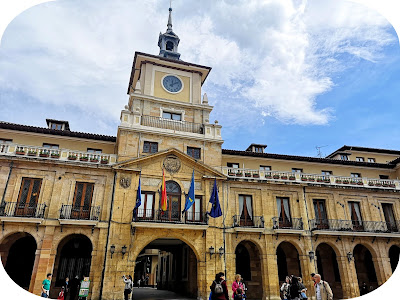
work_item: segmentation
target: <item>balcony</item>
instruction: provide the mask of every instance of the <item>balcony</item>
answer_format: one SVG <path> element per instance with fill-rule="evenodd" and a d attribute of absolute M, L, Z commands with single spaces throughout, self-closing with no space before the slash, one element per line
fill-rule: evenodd
<path fill-rule="evenodd" d="M 45 203 L 40 204 L 36 204 L 32 205 L 15 202 L 4 202 L 0 204 L 0 220 L 4 222 L 5 221 L 14 222 L 35 223 L 39 224 L 43 221 L 46 207 L 47 207 Z"/>
<path fill-rule="evenodd" d="M 166 119 L 159 117 L 142 115 L 141 118 L 141 125 L 145 126 L 152 127 L 177 131 L 187 132 L 200 134 L 204 134 L 204 128 L 203 124 L 174 120 Z"/>
<path fill-rule="evenodd" d="M 361 187 L 370 189 L 375 188 L 386 190 L 400 190 L 400 181 L 398 180 L 379 179 L 359 177 L 351 177 L 327 175 L 313 174 L 297 173 L 281 171 L 267 171 L 261 170 L 240 168 L 222 167 L 222 173 L 226 175 L 229 178 L 238 180 L 259 181 L 282 183 L 313 184 L 317 184 L 323 186 Z"/>
<path fill-rule="evenodd" d="M 289 220 L 284 220 L 280 217 L 274 217 L 272 218 L 273 222 L 273 229 L 282 229 L 299 230 L 303 230 L 303 223 L 302 218 L 292 218 Z"/>
<path fill-rule="evenodd" d="M 85 164 L 95 164 L 108 165 L 112 164 L 116 162 L 116 155 L 112 154 L 98 154 L 80 151 L 76 151 L 65 149 L 51 149 L 43 147 L 37 146 L 31 146 L 8 143 L 4 144 L 0 144 L 0 155 L 26 157 L 34 158 L 52 161 L 64 161 L 77 162 Z"/>
<path fill-rule="evenodd" d="M 76 225 L 90 225 L 94 226 L 98 223 L 100 215 L 100 206 L 94 206 L 90 207 L 84 206 L 80 206 L 66 205 L 62 204 L 62 206 L 60 210 L 60 214 L 59 221 L 61 225 L 67 224 Z"/>
<path fill-rule="evenodd" d="M 253 217 L 248 216 L 245 218 L 238 216 L 240 215 L 236 215 L 234 216 L 233 217 L 233 226 L 236 232 L 237 231 L 255 231 L 260 232 L 264 231 L 264 224 L 265 224 L 263 216 L 251 216 Z"/>
<path fill-rule="evenodd" d="M 205 229 L 202 227 L 207 226 L 208 228 L 208 217 L 207 213 L 194 212 L 187 212 L 183 217 L 180 211 L 165 211 L 150 209 L 137 209 L 137 215 L 135 214 L 135 210 L 133 211 L 132 226 L 135 227 L 147 227 L 166 228 L 185 228 L 198 229 Z M 148 225 L 142 225 L 138 223 L 144 223 L 144 221 Z M 154 225 L 151 226 L 147 223 L 152 223 Z"/>
<path fill-rule="evenodd" d="M 354 235 L 354 233 L 361 232 L 373 233 L 373 235 L 377 233 L 384 233 L 388 234 L 393 233 L 398 233 L 399 229 L 400 221 L 393 222 L 371 221 L 363 221 L 345 220 L 323 219 L 313 219 L 309 221 L 311 231 L 336 231 L 347 232 L 352 233 L 349 235 Z"/>

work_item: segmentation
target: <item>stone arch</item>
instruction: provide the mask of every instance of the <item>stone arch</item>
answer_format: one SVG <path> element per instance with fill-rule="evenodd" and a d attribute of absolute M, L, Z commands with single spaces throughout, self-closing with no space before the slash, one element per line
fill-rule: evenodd
<path fill-rule="evenodd" d="M 370 251 L 369 247 L 367 247 L 364 243 L 360 243 L 355 246 L 353 250 L 353 254 L 356 271 L 358 282 L 359 287 L 361 287 L 365 281 L 369 291 L 378 288 L 378 280 L 377 276 L 376 267 L 373 261 L 374 254 Z"/>
<path fill-rule="evenodd" d="M 321 276 L 323 280 L 328 281 L 332 289 L 334 295 L 339 299 L 343 299 L 343 290 L 342 279 L 340 273 L 340 269 L 342 266 L 338 264 L 337 258 L 337 254 L 334 248 L 329 244 L 324 242 L 320 242 L 316 247 L 316 256 L 317 262 L 318 272 Z M 342 272 L 343 275 L 343 269 Z"/>
<path fill-rule="evenodd" d="M 286 276 L 293 275 L 302 277 L 302 272 L 300 258 L 301 253 L 295 245 L 295 244 L 290 241 L 284 241 L 280 242 L 276 249 L 277 260 L 278 268 L 278 275 L 280 283 L 284 281 Z"/>
<path fill-rule="evenodd" d="M 336 244 L 329 240 L 322 240 L 315 244 L 315 248 L 316 250 L 318 246 L 322 244 L 326 244 L 332 248 L 335 253 L 337 257 L 342 256 L 343 256 L 342 252 L 343 252 Z"/>
<path fill-rule="evenodd" d="M 67 276 L 70 280 L 72 291 L 71 296 L 75 291 L 75 285 L 84 277 L 90 276 L 92 268 L 91 267 L 93 247 L 93 241 L 86 235 L 73 233 L 75 234 L 69 234 L 60 239 L 56 248 L 56 254 L 54 262 L 53 275 L 50 293 L 50 297 L 56 298 L 60 289 L 63 284 Z M 78 275 L 78 279 L 74 278 Z"/>
<path fill-rule="evenodd" d="M 235 273 L 241 275 L 248 289 L 246 294 L 248 298 L 253 299 L 261 299 L 263 296 L 263 265 L 261 248 L 258 244 L 251 240 L 247 239 L 244 239 L 238 243 L 235 248 Z"/>
<path fill-rule="evenodd" d="M 2 259 L 1 259 L 4 267 L 7 273 L 12 280 L 21 287 L 28 290 L 30 286 L 35 262 L 35 257 L 38 243 L 34 236 L 26 232 L 15 232 L 9 234 L 3 238 L 0 244 L 0 252 Z"/>
<path fill-rule="evenodd" d="M 280 240 L 278 246 L 277 244 L 277 249 L 282 243 L 286 243 L 284 242 L 291 244 L 296 249 L 300 256 L 304 255 L 304 247 L 298 244 L 297 240 L 287 239 L 283 238 L 285 239 Z"/>
<path fill-rule="evenodd" d="M 361 240 L 360 242 L 359 242 L 353 247 L 352 252 L 354 255 L 354 249 L 359 245 L 361 245 L 368 249 L 372 256 L 372 258 L 375 258 L 375 260 L 378 256 L 376 251 L 373 246 L 369 243 Z"/>

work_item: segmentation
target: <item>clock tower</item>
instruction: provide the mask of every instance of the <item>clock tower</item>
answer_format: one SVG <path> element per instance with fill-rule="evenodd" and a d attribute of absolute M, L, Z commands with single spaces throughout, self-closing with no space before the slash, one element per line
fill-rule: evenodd
<path fill-rule="evenodd" d="M 129 100 L 121 114 L 121 121 L 118 131 L 118 156 L 120 161 L 132 158 L 138 158 L 174 148 L 192 156 L 197 160 L 213 167 L 220 167 L 221 161 L 221 146 L 223 142 L 221 135 L 221 127 L 217 121 L 210 123 L 210 114 L 213 108 L 209 105 L 207 95 L 202 92 L 202 87 L 211 69 L 210 67 L 182 61 L 178 52 L 179 36 L 172 31 L 172 11 L 170 7 L 166 33 L 159 35 L 158 44 L 160 48 L 159 56 L 140 52 L 135 52 L 133 64 L 128 89 Z"/>

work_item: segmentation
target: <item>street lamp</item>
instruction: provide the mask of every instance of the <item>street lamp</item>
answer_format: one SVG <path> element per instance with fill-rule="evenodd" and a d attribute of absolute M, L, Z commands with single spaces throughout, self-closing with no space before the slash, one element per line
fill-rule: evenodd
<path fill-rule="evenodd" d="M 221 258 L 224 254 L 224 248 L 222 247 L 219 248 L 219 254 Z"/>
<path fill-rule="evenodd" d="M 310 262 L 315 259 L 315 255 L 314 251 L 309 251 L 308 256 L 309 254 Z"/>
<path fill-rule="evenodd" d="M 349 262 L 350 263 L 353 259 L 353 254 L 350 252 L 347 253 L 347 258 Z"/>
<path fill-rule="evenodd" d="M 211 260 L 212 256 L 213 255 L 215 254 L 215 250 L 213 246 L 212 245 L 209 249 L 210 257 Z"/>
<path fill-rule="evenodd" d="M 122 248 L 122 255 L 124 258 L 124 254 L 125 255 L 127 251 L 127 247 L 124 245 Z"/>
<path fill-rule="evenodd" d="M 115 245 L 111 245 L 110 249 L 111 257 L 112 259 L 112 257 L 115 252 Z"/>

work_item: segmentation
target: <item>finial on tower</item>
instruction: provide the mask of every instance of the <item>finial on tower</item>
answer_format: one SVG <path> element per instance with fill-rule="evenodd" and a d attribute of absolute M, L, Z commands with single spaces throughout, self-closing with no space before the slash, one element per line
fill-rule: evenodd
<path fill-rule="evenodd" d="M 173 31 L 172 30 L 172 0 L 170 0 L 169 15 L 167 27 L 167 32 Z"/>
<path fill-rule="evenodd" d="M 159 55 L 167 58 L 179 60 L 180 56 L 181 55 L 177 52 L 178 48 L 178 45 L 180 40 L 178 36 L 172 31 L 172 0 L 170 0 L 169 14 L 167 27 L 167 31 L 163 34 L 160 33 L 159 37 L 158 46 L 160 47 L 160 51 Z"/>

